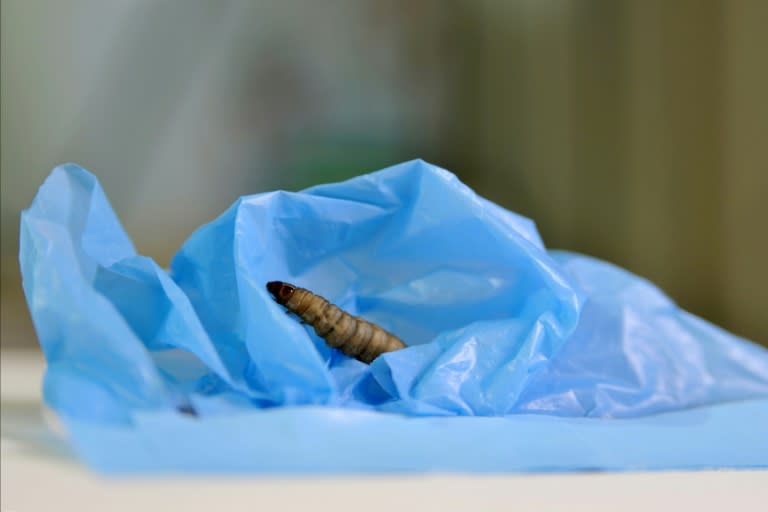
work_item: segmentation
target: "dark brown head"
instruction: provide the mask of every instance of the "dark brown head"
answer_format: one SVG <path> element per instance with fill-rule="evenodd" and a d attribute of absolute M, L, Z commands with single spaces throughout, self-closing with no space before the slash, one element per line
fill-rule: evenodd
<path fill-rule="evenodd" d="M 279 281 L 271 281 L 266 284 L 267 289 L 273 296 L 278 304 L 284 305 L 291 297 L 296 289 L 293 285 Z"/>

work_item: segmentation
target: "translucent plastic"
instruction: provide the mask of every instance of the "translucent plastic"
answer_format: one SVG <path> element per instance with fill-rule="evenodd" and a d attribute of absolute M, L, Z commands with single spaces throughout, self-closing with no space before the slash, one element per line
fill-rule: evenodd
<path fill-rule="evenodd" d="M 299 193 L 275 192 L 243 197 L 213 222 L 200 228 L 181 248 L 168 271 L 136 253 L 93 175 L 72 163 L 55 169 L 22 217 L 21 264 L 28 304 L 49 365 L 44 386 L 45 401 L 63 417 L 78 448 L 88 458 L 115 443 L 111 436 L 183 435 L 189 422 L 210 444 L 240 423 L 275 436 L 272 449 L 293 453 L 296 440 L 273 429 L 277 406 L 310 433 L 317 428 L 332 438 L 327 422 L 337 422 L 339 443 L 365 418 L 362 435 L 400 439 L 432 416 L 495 416 L 503 418 L 442 418 L 453 439 L 473 439 L 493 424 L 486 442 L 509 442 L 509 436 L 539 420 L 550 437 L 538 444 L 559 445 L 577 429 L 610 443 L 603 429 L 628 428 L 618 420 L 753 398 L 758 417 L 768 409 L 768 351 L 681 310 L 652 284 L 608 263 L 580 255 L 546 250 L 532 222 L 481 198 L 445 170 L 415 160 L 341 183 L 314 187 Z M 382 355 L 369 366 L 327 348 L 322 340 L 273 301 L 264 284 L 278 279 L 309 289 L 400 336 L 409 347 Z M 284 465 L 244 463 L 235 451 L 207 469 L 293 470 L 396 469 L 398 453 L 406 470 L 443 468 L 476 470 L 569 469 L 590 466 L 621 469 L 623 460 L 594 459 L 594 453 L 548 462 L 544 469 L 534 453 L 506 462 L 494 459 L 492 447 L 481 442 L 473 452 L 489 450 L 485 465 L 458 447 L 445 465 L 394 446 L 386 464 L 354 459 L 345 467 L 287 460 Z M 182 450 L 131 464 L 127 450 L 118 450 L 108 463 L 93 463 L 105 469 L 184 469 Z M 743 445 L 743 454 L 711 459 L 713 465 L 768 465 L 768 446 Z M 693 458 L 626 461 L 626 467 L 689 467 Z M 426 431 L 410 441 L 430 444 L 440 437 Z M 669 422 L 664 415 L 641 419 L 639 425 Z M 341 448 L 325 438 L 328 457 Z M 558 421 L 572 433 L 557 439 Z M 194 411 L 196 418 L 182 417 L 179 411 Z M 604 419 L 578 420 L 561 417 L 592 417 Z M 206 469 L 197 459 L 190 467 Z"/>

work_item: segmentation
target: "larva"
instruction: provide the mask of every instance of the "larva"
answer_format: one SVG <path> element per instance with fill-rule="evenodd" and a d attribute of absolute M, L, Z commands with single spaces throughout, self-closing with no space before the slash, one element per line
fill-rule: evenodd
<path fill-rule="evenodd" d="M 296 314 L 305 322 L 312 326 L 317 334 L 331 347 L 336 348 L 348 355 L 369 364 L 381 354 L 405 348 L 405 344 L 397 337 L 378 326 L 359 317 L 354 316 L 344 311 L 324 298 L 309 291 L 280 281 L 267 282 L 267 289 L 273 296 L 277 303 L 285 307 L 291 312 Z"/>

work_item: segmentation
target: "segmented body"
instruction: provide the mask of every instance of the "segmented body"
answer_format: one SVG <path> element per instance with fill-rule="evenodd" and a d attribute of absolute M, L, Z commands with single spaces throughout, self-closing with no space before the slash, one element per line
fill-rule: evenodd
<path fill-rule="evenodd" d="M 276 301 L 298 316 L 305 322 L 312 326 L 317 334 L 324 339 L 329 346 L 340 350 L 344 353 L 366 363 L 370 363 L 381 354 L 405 348 L 405 344 L 397 337 L 378 326 L 362 318 L 354 316 L 344 311 L 324 298 L 309 291 L 280 281 L 267 282 L 267 290 L 274 296 Z"/>

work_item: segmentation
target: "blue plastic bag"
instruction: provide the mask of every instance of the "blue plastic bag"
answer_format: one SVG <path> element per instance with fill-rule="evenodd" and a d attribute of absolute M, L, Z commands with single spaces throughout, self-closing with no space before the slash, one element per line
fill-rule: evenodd
<path fill-rule="evenodd" d="M 767 420 L 768 396 L 768 351 L 681 310 L 650 283 L 612 265 L 580 255 L 546 250 L 532 222 L 481 198 L 445 170 L 415 160 L 341 183 L 314 187 L 299 193 L 275 192 L 243 197 L 213 222 L 200 228 L 181 248 L 168 271 L 136 253 L 93 175 L 72 163 L 55 169 L 22 217 L 20 260 L 28 303 L 48 364 L 44 386 L 45 401 L 61 416 L 77 449 L 93 466 L 106 470 L 383 471 L 432 469 L 486 471 L 768 466 Z M 368 366 L 331 349 L 276 304 L 264 286 L 270 280 L 287 281 L 319 293 L 346 310 L 375 322 L 403 339 L 409 347 L 383 355 Z M 179 410 L 196 411 L 196 418 L 185 417 Z"/>

